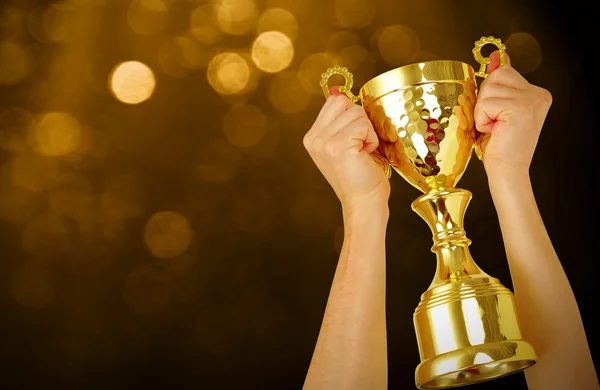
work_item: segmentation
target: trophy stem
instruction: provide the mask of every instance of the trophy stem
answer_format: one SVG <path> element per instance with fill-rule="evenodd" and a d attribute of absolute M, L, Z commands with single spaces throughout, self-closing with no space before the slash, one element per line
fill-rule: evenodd
<path fill-rule="evenodd" d="M 471 192 L 463 189 L 452 188 L 434 189 L 415 200 L 412 205 L 413 210 L 424 219 L 432 231 L 434 244 L 431 249 L 437 256 L 437 267 L 435 276 L 430 288 L 447 283 L 475 277 L 490 277 L 476 265 L 469 251 L 471 240 L 467 238 L 464 228 L 464 219 L 465 213 L 472 196 Z"/>
<path fill-rule="evenodd" d="M 431 229 L 434 243 L 431 249 L 437 256 L 437 269 L 432 284 L 422 296 L 413 317 L 421 362 L 414 373 L 418 389 L 438 389 L 461 386 L 489 380 L 520 371 L 534 364 L 537 358 L 533 347 L 522 339 L 514 295 L 496 279 L 483 272 L 473 261 L 468 248 L 471 242 L 467 237 L 463 225 L 464 215 L 472 196 L 470 192 L 462 189 L 436 187 L 413 202 L 412 207 L 427 223 Z"/>

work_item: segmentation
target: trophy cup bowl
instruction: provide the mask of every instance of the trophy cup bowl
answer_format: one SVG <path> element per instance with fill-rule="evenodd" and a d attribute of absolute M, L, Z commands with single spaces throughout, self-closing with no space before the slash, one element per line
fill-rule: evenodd
<path fill-rule="evenodd" d="M 430 286 L 422 295 L 413 317 L 421 364 L 415 370 L 416 388 L 425 389 L 451 388 L 491 380 L 523 370 L 536 363 L 535 350 L 522 337 L 514 295 L 495 278 L 482 271 L 473 260 L 468 248 L 471 242 L 466 236 L 463 224 L 465 212 L 472 197 L 471 192 L 456 187 L 468 164 L 474 149 L 480 160 L 482 135 L 475 130 L 474 109 L 477 98 L 476 75 L 485 79 L 490 58 L 483 58 L 480 48 L 491 43 L 499 49 L 501 64 L 505 61 L 505 46 L 495 37 L 483 37 L 474 45 L 473 54 L 481 66 L 478 72 L 466 63 L 442 60 L 412 64 L 388 71 L 368 81 L 356 96 L 351 93 L 353 78 L 345 67 L 330 68 L 322 77 L 321 84 L 326 97 L 330 95 L 328 81 L 334 74 L 342 75 L 346 82 L 339 90 L 356 103 L 361 102 L 379 138 L 379 146 L 373 155 L 384 163 L 389 178 L 394 170 L 424 194 L 412 202 L 412 209 L 426 221 L 433 235 L 432 251 L 437 257 L 436 273 Z"/>

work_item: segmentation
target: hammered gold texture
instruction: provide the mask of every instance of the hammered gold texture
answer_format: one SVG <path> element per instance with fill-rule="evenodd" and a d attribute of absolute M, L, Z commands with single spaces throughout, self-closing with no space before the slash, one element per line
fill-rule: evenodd
<path fill-rule="evenodd" d="M 477 99 L 476 76 L 485 77 L 486 67 L 491 61 L 481 55 L 481 47 L 491 43 L 499 48 L 500 62 L 504 62 L 504 46 L 495 37 L 482 37 L 476 44 L 473 53 L 481 68 L 477 74 L 469 64 L 453 61 L 433 61 L 409 65 L 386 72 L 367 82 L 356 96 L 349 90 L 352 86 L 352 74 L 344 67 L 332 68 L 322 75 L 321 83 L 325 96 L 329 96 L 328 79 L 336 73 L 347 79 L 343 90 L 352 101 L 361 103 L 378 136 L 379 145 L 373 156 L 386 165 L 386 172 L 395 171 L 423 194 L 412 203 L 412 209 L 430 226 L 433 242 L 431 250 L 436 256 L 436 272 L 430 286 L 422 296 L 413 316 L 416 337 L 421 362 L 415 370 L 415 385 L 421 389 L 437 389 L 455 387 L 486 381 L 517 372 L 535 364 L 537 357 L 531 345 L 522 338 L 514 295 L 495 278 L 485 273 L 474 261 L 469 250 L 470 241 L 464 229 L 464 217 L 472 196 L 471 192 L 456 187 L 468 164 L 474 149 L 481 160 L 483 151 L 479 142 L 484 138 L 475 130 L 474 109 Z"/>
<path fill-rule="evenodd" d="M 422 81 L 419 85 L 413 85 L 391 91 L 380 97 L 368 95 L 365 91 L 369 89 L 369 84 L 384 82 L 386 80 L 376 78 L 368 83 L 361 93 L 364 108 L 378 135 L 380 142 L 378 153 L 384 157 L 396 171 L 412 185 L 424 192 L 440 187 L 454 187 L 462 176 L 470 159 L 475 139 L 473 108 L 476 101 L 476 85 L 473 79 L 462 79 L 466 75 L 473 73 L 471 68 L 469 73 L 462 72 L 463 67 L 451 61 L 437 61 L 401 68 Z M 437 82 L 426 79 L 436 75 L 430 68 L 434 68 L 449 78 L 454 77 L 460 80 Z M 462 71 L 453 76 L 455 69 Z M 370 88 L 376 90 L 380 88 Z"/>

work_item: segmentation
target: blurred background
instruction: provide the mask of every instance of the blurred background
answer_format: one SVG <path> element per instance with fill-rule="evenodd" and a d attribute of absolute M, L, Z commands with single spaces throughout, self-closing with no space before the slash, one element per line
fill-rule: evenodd
<path fill-rule="evenodd" d="M 310 0 L 1 0 L 0 13 L 0 386 L 4 389 L 135 389 L 147 387 L 182 389 L 301 389 L 316 341 L 342 241 L 341 212 L 336 197 L 303 148 L 302 141 L 324 101 L 319 84 L 320 74 L 332 65 L 345 65 L 355 74 L 355 91 L 370 78 L 397 66 L 434 59 L 454 59 L 477 66 L 470 49 L 482 35 L 502 38 L 513 64 L 530 82 L 550 90 L 555 98 L 531 170 L 540 211 L 577 296 L 594 356 L 598 356 L 598 322 L 593 315 L 597 269 L 593 247 L 597 234 L 592 218 L 598 208 L 589 199 L 594 152 L 596 125 L 593 113 L 588 49 L 579 44 L 591 31 L 591 17 L 575 7 L 519 0 L 485 3 L 476 1 Z M 409 207 L 420 193 L 394 174 L 388 240 L 388 320 L 390 389 L 414 389 L 414 370 L 419 361 L 412 321 L 413 310 L 433 277 L 435 264 L 429 228 Z M 474 158 L 459 186 L 475 193 L 465 220 L 477 264 L 511 288 L 499 227 L 481 162 Z M 472 387 L 476 389 L 527 388 L 522 373 Z"/>

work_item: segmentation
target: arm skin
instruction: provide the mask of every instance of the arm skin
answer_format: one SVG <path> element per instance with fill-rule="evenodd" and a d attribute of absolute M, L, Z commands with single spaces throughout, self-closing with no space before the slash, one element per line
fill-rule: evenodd
<path fill-rule="evenodd" d="M 303 389 L 308 390 L 326 389 L 337 390 L 364 389 L 373 390 L 387 389 L 387 351 L 385 301 L 385 237 L 389 213 L 387 204 L 378 202 L 354 208 L 351 212 L 344 211 L 344 240 L 320 332 Z"/>
<path fill-rule="evenodd" d="M 520 319 L 524 338 L 532 343 L 538 355 L 538 363 L 524 371 L 530 390 L 595 390 L 600 388 L 577 303 L 569 282 L 545 228 L 535 200 L 529 175 L 525 173 L 490 178 L 490 190 L 498 215 L 519 311 Z"/>

